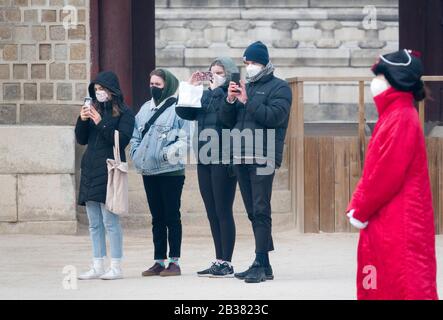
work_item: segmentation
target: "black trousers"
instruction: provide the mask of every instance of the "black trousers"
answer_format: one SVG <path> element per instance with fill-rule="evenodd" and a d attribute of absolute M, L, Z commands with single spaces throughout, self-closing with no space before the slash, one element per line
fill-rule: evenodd
<path fill-rule="evenodd" d="M 216 257 L 217 259 L 231 262 L 235 245 L 236 233 L 236 229 L 233 214 L 233 205 L 235 197 L 237 180 L 229 171 L 228 167 L 224 165 L 213 164 L 209 165 L 200 165 L 198 167 L 198 176 L 200 192 L 202 196 L 205 206 L 210 225 L 212 235 L 215 247 Z"/>
<path fill-rule="evenodd" d="M 182 228 L 180 208 L 181 204 L 181 197 L 185 179 L 185 176 L 143 176 L 143 180 L 149 206 L 152 216 L 152 224 L 153 240 L 155 249 L 154 260 L 163 260 L 167 258 L 167 250 L 169 242 L 169 258 L 177 258 L 181 257 Z"/>
<path fill-rule="evenodd" d="M 266 254 L 267 253 L 274 250 L 272 231 L 271 202 L 273 182 L 275 176 L 275 172 L 269 175 L 261 175 L 257 174 L 258 165 L 252 165 L 242 164 L 240 165 L 235 165 L 234 168 L 239 184 L 242 196 L 249 219 L 252 223 L 253 231 L 255 239 L 256 253 Z"/>

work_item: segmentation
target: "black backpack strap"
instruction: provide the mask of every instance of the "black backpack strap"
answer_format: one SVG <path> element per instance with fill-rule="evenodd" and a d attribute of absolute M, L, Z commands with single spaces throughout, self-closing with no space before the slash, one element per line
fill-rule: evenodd
<path fill-rule="evenodd" d="M 151 127 L 164 112 L 173 105 L 177 103 L 177 99 L 173 97 L 172 97 L 168 99 L 161 108 L 156 111 L 156 112 L 145 125 L 144 129 L 142 133 L 142 140 L 144 137 L 149 131 Z"/>

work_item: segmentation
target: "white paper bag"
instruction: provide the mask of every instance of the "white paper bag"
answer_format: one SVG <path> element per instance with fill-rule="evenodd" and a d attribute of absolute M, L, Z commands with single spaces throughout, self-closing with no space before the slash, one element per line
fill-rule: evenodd
<path fill-rule="evenodd" d="M 181 82 L 179 88 L 179 94 L 178 98 L 177 107 L 201 108 L 201 101 L 203 94 L 203 89 L 204 91 L 203 85 L 197 86 L 192 85 L 187 82 Z"/>

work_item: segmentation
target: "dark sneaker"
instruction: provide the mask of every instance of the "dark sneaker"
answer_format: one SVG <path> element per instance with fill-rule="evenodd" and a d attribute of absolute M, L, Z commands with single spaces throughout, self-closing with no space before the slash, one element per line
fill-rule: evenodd
<path fill-rule="evenodd" d="M 225 263 L 217 265 L 215 270 L 213 273 L 212 277 L 215 278 L 233 278 L 234 276 L 234 268 L 227 263 Z"/>
<path fill-rule="evenodd" d="M 260 265 L 259 263 L 255 262 L 254 263 L 251 267 L 249 272 L 246 277 L 245 280 L 246 283 L 258 283 L 265 282 L 266 280 L 265 268 Z"/>
<path fill-rule="evenodd" d="M 266 280 L 274 280 L 274 278 L 273 271 L 271 266 L 263 268 L 265 269 Z M 248 275 L 252 268 L 252 265 L 249 269 L 244 272 L 240 273 L 236 273 L 234 276 L 238 279 L 243 280 L 245 280 L 246 276 Z"/>
<path fill-rule="evenodd" d="M 211 277 L 216 269 L 217 269 L 218 263 L 216 262 L 214 262 L 211 267 L 202 271 L 197 272 L 197 275 L 200 277 Z"/>
<path fill-rule="evenodd" d="M 176 264 L 174 263 L 170 263 L 166 269 L 160 273 L 160 276 L 163 277 L 179 276 L 181 275 L 181 271 L 180 267 Z"/>
<path fill-rule="evenodd" d="M 159 276 L 161 272 L 165 270 L 165 267 L 159 264 L 160 263 L 155 263 L 153 267 L 152 267 L 148 270 L 143 272 L 142 275 L 144 277 Z"/>

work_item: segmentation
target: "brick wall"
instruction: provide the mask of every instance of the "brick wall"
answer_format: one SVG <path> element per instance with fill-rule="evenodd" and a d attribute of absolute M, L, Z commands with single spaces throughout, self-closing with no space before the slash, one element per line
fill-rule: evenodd
<path fill-rule="evenodd" d="M 89 34 L 89 0 L 0 0 L 0 124 L 33 124 L 56 125 L 72 125 L 78 113 L 78 105 L 83 101 L 89 80 L 90 59 Z M 77 28 L 65 28 L 64 21 L 69 22 L 75 15 L 71 8 L 75 8 L 78 19 Z"/>

